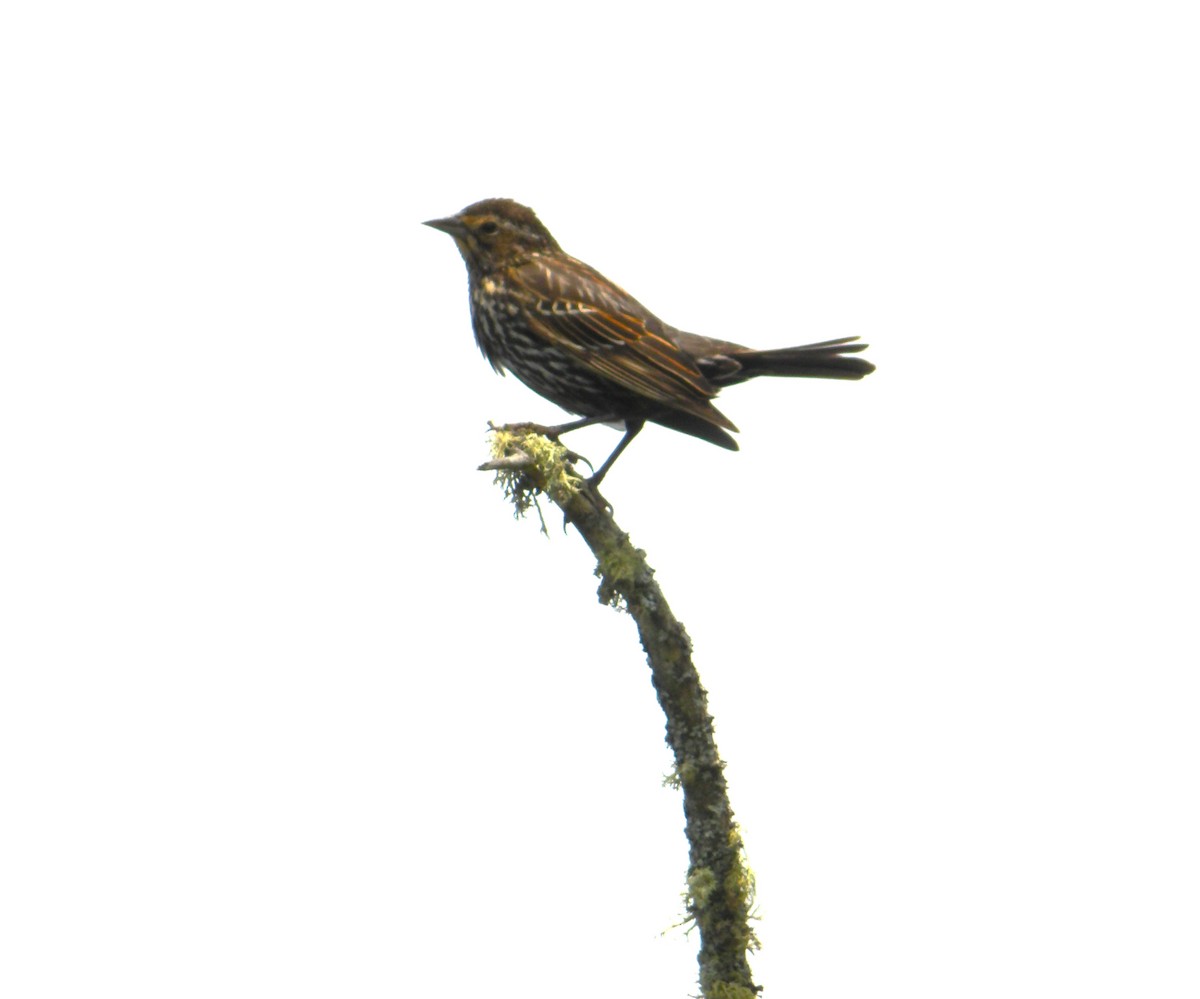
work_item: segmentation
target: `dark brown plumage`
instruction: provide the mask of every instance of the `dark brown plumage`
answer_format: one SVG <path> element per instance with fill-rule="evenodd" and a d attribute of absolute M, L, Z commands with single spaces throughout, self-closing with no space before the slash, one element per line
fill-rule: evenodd
<path fill-rule="evenodd" d="M 452 235 L 467 265 L 473 327 L 480 349 L 498 372 L 509 370 L 534 391 L 582 419 L 553 429 L 556 434 L 598 422 L 625 424 L 625 437 L 590 481 L 597 485 L 615 460 L 648 421 L 736 450 L 738 445 L 728 432 L 738 428 L 711 403 L 720 389 L 760 375 L 860 379 L 875 367 L 855 354 L 867 347 L 852 337 L 775 350 L 760 350 L 681 331 L 668 325 L 594 269 L 564 253 L 531 209 L 507 199 L 490 199 L 473 204 L 453 216 L 424 223 Z"/>

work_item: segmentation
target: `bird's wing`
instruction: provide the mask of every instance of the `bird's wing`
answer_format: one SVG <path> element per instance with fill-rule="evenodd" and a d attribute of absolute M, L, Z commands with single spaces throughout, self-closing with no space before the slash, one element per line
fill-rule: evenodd
<path fill-rule="evenodd" d="M 584 263 L 565 256 L 534 257 L 510 273 L 513 289 L 523 298 L 532 330 L 555 347 L 575 357 L 585 367 L 646 400 L 689 412 L 711 423 L 733 429 L 733 425 L 709 402 L 718 392 L 693 361 L 665 332 L 663 324 L 638 302 Z"/>

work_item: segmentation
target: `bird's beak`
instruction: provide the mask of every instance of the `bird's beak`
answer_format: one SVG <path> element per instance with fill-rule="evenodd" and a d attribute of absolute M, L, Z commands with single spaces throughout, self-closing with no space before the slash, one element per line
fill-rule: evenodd
<path fill-rule="evenodd" d="M 424 224 L 444 232 L 456 238 L 466 233 L 466 225 L 457 217 L 453 216 L 445 218 L 426 221 Z"/>

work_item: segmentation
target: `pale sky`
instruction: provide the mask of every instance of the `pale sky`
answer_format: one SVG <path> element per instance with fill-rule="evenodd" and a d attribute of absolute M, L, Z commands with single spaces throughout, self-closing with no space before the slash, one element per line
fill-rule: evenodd
<path fill-rule="evenodd" d="M 759 894 L 757 978 L 769 997 L 1195 996 L 1200 989 L 1196 408 L 1200 206 L 1195 35 L 1186 4 L 495 5 L 284 4 L 15 4 L 0 15 L 0 111 L 6 148 L 0 192 L 0 597 L 0 994 L 16 997 L 679 996 L 695 993 L 695 940 L 679 930 L 687 848 L 659 711 L 632 621 L 597 604 L 591 560 L 576 535 L 517 521 L 484 473 L 486 421 L 559 420 L 555 407 L 491 372 L 471 339 L 464 267 L 449 238 L 419 224 L 493 195 L 530 203 L 559 240 L 677 327 L 767 348 L 860 335 L 879 370 L 864 382 L 758 381 L 723 393 L 719 406 L 741 429 L 739 454 L 651 427 L 615 466 L 604 489 L 691 634 Z M 598 462 L 619 436 L 595 427 L 568 441 Z"/>

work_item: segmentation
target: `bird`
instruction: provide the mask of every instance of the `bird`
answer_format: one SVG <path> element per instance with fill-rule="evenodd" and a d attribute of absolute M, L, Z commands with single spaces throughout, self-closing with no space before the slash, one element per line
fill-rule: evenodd
<path fill-rule="evenodd" d="M 856 355 L 867 347 L 854 336 L 798 346 L 762 350 L 675 329 L 598 271 L 565 253 L 532 209 L 508 198 L 491 198 L 475 202 L 454 215 L 423 223 L 452 236 L 468 270 L 472 325 L 479 349 L 499 374 L 509 371 L 529 388 L 579 419 L 553 427 L 537 427 L 550 438 L 599 422 L 624 428 L 624 437 L 587 482 L 596 488 L 647 421 L 737 451 L 736 426 L 712 402 L 721 389 L 760 376 L 809 377 L 858 380 L 875 370 L 872 363 Z"/>

